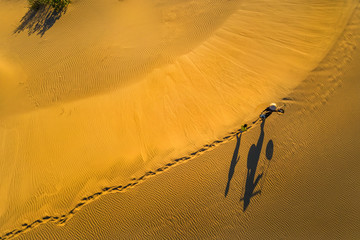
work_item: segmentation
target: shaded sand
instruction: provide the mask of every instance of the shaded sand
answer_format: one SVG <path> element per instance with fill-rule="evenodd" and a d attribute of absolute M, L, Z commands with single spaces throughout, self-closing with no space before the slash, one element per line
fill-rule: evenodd
<path fill-rule="evenodd" d="M 153 2 L 136 0 L 128 1 L 79 1 L 72 3 L 64 14 L 43 35 L 28 29 L 13 34 L 26 12 L 26 1 L 0 1 L 1 18 L 6 19 L 0 26 L 0 73 L 1 79 L 0 100 L 0 161 L 1 171 L 0 194 L 0 232 L 7 233 L 15 229 L 8 237 L 32 223 L 53 220 L 71 212 L 76 205 L 82 208 L 61 229 L 52 223 L 46 223 L 24 234 L 24 238 L 67 238 L 76 235 L 80 238 L 91 238 L 99 233 L 105 238 L 117 236 L 160 236 L 223 236 L 242 233 L 250 235 L 268 233 L 281 229 L 286 236 L 306 235 L 300 228 L 290 231 L 296 223 L 305 225 L 323 218 L 330 212 L 335 219 L 338 211 L 354 208 L 329 210 L 334 202 L 329 200 L 328 207 L 316 208 L 316 199 L 309 200 L 307 191 L 315 191 L 313 181 L 328 187 L 318 193 L 324 198 L 331 187 L 316 172 L 323 169 L 317 165 L 309 172 L 305 171 L 317 159 L 331 159 L 335 169 L 343 167 L 337 160 L 343 156 L 334 148 L 319 151 L 315 145 L 324 142 L 332 146 L 336 131 L 324 135 L 324 130 L 340 122 L 341 118 L 335 118 L 327 97 L 336 88 L 344 61 L 355 42 L 347 39 L 337 42 L 346 25 L 351 36 L 357 33 L 348 22 L 358 1 L 320 1 L 305 3 L 295 3 L 291 1 L 274 1 L 271 5 L 264 1 L 241 2 L 237 1 L 162 1 Z M 273 139 L 274 151 L 270 166 L 262 160 L 254 168 L 268 170 L 258 184 L 265 187 L 263 193 L 252 200 L 246 212 L 242 213 L 243 202 L 239 203 L 246 181 L 246 157 L 251 145 L 258 142 L 260 125 L 244 135 L 239 142 L 240 160 L 229 174 L 229 166 L 236 143 L 234 140 L 155 177 L 150 177 L 129 191 L 107 195 L 88 205 L 79 205 L 84 197 L 103 194 L 102 188 L 112 186 L 127 186 L 131 178 L 139 179 L 150 169 L 154 171 L 165 166 L 177 157 L 186 155 L 238 128 L 240 124 L 255 118 L 260 110 L 268 103 L 289 95 L 295 99 L 288 103 L 289 115 L 271 117 L 264 127 L 263 150 L 269 140 Z M 286 219 L 298 212 L 293 205 L 295 198 L 297 206 L 312 207 L 290 223 L 285 234 Z M 320 62 L 337 41 L 334 56 L 324 61 L 304 83 L 299 84 Z M 266 219 L 262 231 L 252 231 L 251 227 L 258 227 L 257 218 Z M 329 223 L 329 236 L 343 233 Z M 301 172 L 314 174 L 302 186 Z M 355 146 L 346 143 L 352 139 L 345 136 L 338 141 L 345 147 Z M 347 124 L 356 119 L 352 113 L 341 119 Z M 320 110 L 333 113 L 324 123 Z M 354 147 L 346 150 L 350 160 L 355 158 Z M 228 196 L 224 197 L 225 188 L 230 177 Z M 355 215 L 347 214 L 345 221 L 354 220 Z M 304 148 L 308 149 L 307 165 L 302 159 L 306 154 Z M 320 230 L 322 225 L 312 224 L 313 228 Z M 317 131 L 304 132 L 308 127 Z M 320 218 L 307 219 L 318 214 Z M 292 157 L 298 165 L 290 161 Z M 351 193 L 346 200 L 351 201 Z"/>

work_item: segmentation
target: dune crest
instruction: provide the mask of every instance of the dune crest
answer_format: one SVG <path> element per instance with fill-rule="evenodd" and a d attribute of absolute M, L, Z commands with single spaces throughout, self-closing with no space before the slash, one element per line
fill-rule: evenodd
<path fill-rule="evenodd" d="M 20 93 L 18 101 L 13 103 L 13 108 L 1 104 L 0 133 L 0 159 L 1 171 L 0 194 L 3 199 L 0 209 L 0 233 L 39 216 L 60 215 L 70 209 L 82 198 L 106 186 L 126 183 L 132 177 L 139 177 L 147 170 L 160 166 L 169 160 L 189 153 L 237 128 L 240 124 L 256 117 L 259 109 L 269 102 L 280 99 L 297 86 L 328 52 L 342 32 L 356 5 L 357 1 L 325 1 L 295 4 L 291 1 L 275 1 L 270 5 L 265 1 L 233 2 L 225 3 L 218 1 L 189 1 L 184 4 L 174 1 L 143 5 L 144 1 L 139 0 L 116 2 L 108 0 L 101 3 L 97 1 L 77 1 L 70 5 L 66 14 L 59 20 L 41 37 L 24 33 L 10 34 L 0 43 L 16 59 L 24 74 L 15 77 L 15 89 Z M 3 63 L 0 75 L 9 83 L 13 75 L 5 73 L 12 67 L 6 67 L 10 58 L 0 55 Z M 13 25 L 23 13 L 19 12 L 9 21 Z M 11 98 L 4 94 L 0 98 L 11 102 Z M 197 19 L 200 23 L 188 28 Z M 94 7 L 100 14 L 94 14 Z M 0 29 L 11 30 L 6 26 Z M 102 13 L 108 11 L 106 18 Z M 0 5 L 9 6 L 7 2 Z"/>

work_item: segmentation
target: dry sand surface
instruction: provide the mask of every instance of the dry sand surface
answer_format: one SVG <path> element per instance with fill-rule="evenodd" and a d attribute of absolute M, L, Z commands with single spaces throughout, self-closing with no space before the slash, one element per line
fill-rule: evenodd
<path fill-rule="evenodd" d="M 289 1 L 153 0 L 73 0 L 64 14 L 51 14 L 48 9 L 33 13 L 27 9 L 27 1 L 0 1 L 0 238 L 39 239 L 199 238 L 234 238 L 247 239 L 270 238 L 329 238 L 356 239 L 360 234 L 360 207 L 356 201 L 360 198 L 358 120 L 360 116 L 359 98 L 360 52 L 357 45 L 360 39 L 360 10 L 357 1 Z M 269 102 L 286 103 L 285 115 L 272 114 L 263 124 L 257 124 L 237 138 L 236 131 L 242 123 L 250 123 Z"/>

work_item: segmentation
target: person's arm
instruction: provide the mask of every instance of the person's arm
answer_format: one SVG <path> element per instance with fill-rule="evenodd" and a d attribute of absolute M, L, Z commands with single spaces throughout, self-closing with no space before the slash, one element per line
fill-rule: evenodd
<path fill-rule="evenodd" d="M 267 108 L 263 110 L 260 114 L 261 115 L 269 111 L 271 109 Z"/>

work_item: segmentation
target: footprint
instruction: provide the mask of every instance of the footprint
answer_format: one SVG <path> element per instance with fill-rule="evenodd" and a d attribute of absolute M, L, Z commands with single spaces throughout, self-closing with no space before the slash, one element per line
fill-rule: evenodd
<path fill-rule="evenodd" d="M 61 224 L 62 224 L 66 222 L 66 219 L 63 219 L 58 222 Z"/>
<path fill-rule="evenodd" d="M 80 207 L 86 203 L 81 202 L 83 203 L 79 203 L 74 207 L 76 208 Z"/>
<path fill-rule="evenodd" d="M 102 192 L 98 192 L 92 195 L 95 196 L 93 197 L 98 196 L 102 195 Z"/>
<path fill-rule="evenodd" d="M 125 189 L 130 186 L 131 186 L 131 184 L 128 184 L 122 188 Z"/>

